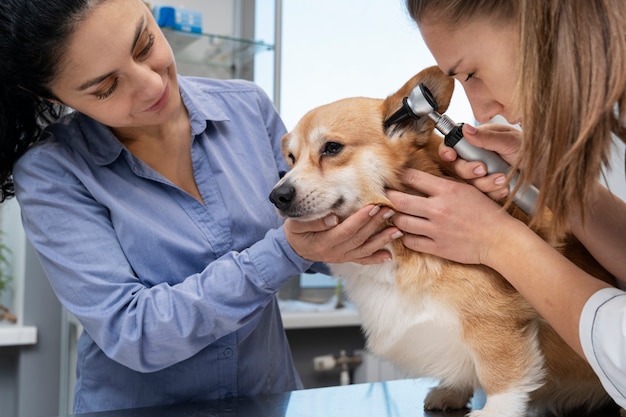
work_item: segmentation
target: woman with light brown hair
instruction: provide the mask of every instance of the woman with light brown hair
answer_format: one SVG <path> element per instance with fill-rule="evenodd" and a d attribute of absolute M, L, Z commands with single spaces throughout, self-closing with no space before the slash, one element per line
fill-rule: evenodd
<path fill-rule="evenodd" d="M 572 232 L 597 260 L 622 283 L 626 283 L 626 204 L 598 181 L 609 162 L 613 140 L 626 141 L 626 3 L 622 0 L 587 1 L 501 0 L 464 0 L 451 1 L 407 0 L 407 5 L 439 67 L 460 82 L 466 93 L 477 121 L 485 124 L 499 114 L 511 124 L 524 125 L 521 131 L 508 126 L 489 124 L 477 127 L 465 125 L 464 136 L 473 144 L 496 152 L 521 172 L 521 184 L 534 182 L 541 190 L 533 223 L 540 223 L 542 210 L 548 206 L 554 217 L 553 235 L 557 238 Z M 390 192 L 389 196 L 400 212 L 393 217 L 394 224 L 405 233 L 403 240 L 407 247 L 465 263 L 486 265 L 500 272 L 550 323 L 571 347 L 588 360 L 608 392 L 622 407 L 626 406 L 626 293 L 590 276 L 563 257 L 529 228 L 509 215 L 493 201 L 511 197 L 516 190 L 509 190 L 504 173 L 487 175 L 484 163 L 459 160 L 453 148 L 441 146 L 441 158 L 453 161 L 457 172 L 474 186 L 438 178 L 414 170 L 407 172 L 406 182 L 426 197 Z"/>

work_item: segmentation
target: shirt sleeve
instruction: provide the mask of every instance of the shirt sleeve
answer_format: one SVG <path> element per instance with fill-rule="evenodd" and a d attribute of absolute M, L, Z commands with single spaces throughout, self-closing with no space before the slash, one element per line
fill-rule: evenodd
<path fill-rule="evenodd" d="M 626 292 L 615 288 L 608 288 L 597 291 L 586 303 L 581 314 L 579 329 L 579 334 L 584 354 L 601 381 L 608 394 L 622 407 L 626 407 Z"/>

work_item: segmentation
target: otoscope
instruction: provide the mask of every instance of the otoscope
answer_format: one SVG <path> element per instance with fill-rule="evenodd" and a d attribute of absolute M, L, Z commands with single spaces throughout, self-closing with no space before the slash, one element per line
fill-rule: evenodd
<path fill-rule="evenodd" d="M 507 174 L 511 167 L 495 152 L 474 146 L 464 139 L 462 131 L 463 124 L 457 124 L 444 114 L 438 113 L 438 105 L 432 93 L 424 84 L 420 84 L 412 90 L 411 94 L 403 99 L 403 106 L 384 123 L 387 128 L 408 118 L 418 119 L 423 116 L 427 116 L 435 122 L 435 126 L 444 136 L 445 145 L 454 148 L 458 155 L 468 161 L 479 161 L 485 163 L 488 174 L 497 173 Z M 513 200 L 515 204 L 527 214 L 533 215 L 539 191 L 535 186 L 531 185 L 527 187 L 522 187 L 516 192 Z M 516 173 L 509 182 L 511 189 L 515 188 L 520 174 Z"/>

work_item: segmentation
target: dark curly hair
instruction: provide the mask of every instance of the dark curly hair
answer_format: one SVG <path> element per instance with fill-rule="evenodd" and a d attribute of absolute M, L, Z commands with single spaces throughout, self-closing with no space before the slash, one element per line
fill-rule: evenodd
<path fill-rule="evenodd" d="M 59 117 L 63 110 L 48 87 L 54 78 L 59 64 L 63 58 L 68 39 L 77 25 L 93 6 L 106 0 L 1 0 L 0 5 L 0 180 L 1 184 L 0 203 L 14 196 L 14 185 L 12 175 L 12 168 L 17 159 L 34 143 L 38 140 L 44 127 Z"/>

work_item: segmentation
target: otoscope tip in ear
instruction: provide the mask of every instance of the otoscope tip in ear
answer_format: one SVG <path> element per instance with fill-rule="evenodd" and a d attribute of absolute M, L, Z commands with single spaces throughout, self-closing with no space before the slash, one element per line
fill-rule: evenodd
<path fill-rule="evenodd" d="M 414 118 L 412 119 L 419 120 L 419 116 L 414 113 L 410 106 L 408 102 L 408 97 L 403 98 L 403 103 L 402 107 L 389 117 L 384 123 L 384 128 L 388 129 L 392 126 L 401 122 L 409 118 Z"/>

